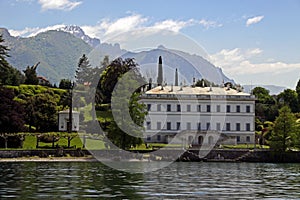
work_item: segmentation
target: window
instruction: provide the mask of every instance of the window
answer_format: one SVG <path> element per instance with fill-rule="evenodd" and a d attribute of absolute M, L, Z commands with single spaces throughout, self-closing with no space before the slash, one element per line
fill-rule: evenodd
<path fill-rule="evenodd" d="M 250 123 L 246 123 L 246 131 L 250 131 Z"/>
<path fill-rule="evenodd" d="M 230 105 L 227 105 L 226 108 L 226 112 L 229 112 L 227 113 L 231 112 L 230 109 Z"/>
<path fill-rule="evenodd" d="M 148 134 L 147 139 L 147 141 L 151 141 L 151 138 Z"/>
<path fill-rule="evenodd" d="M 157 111 L 161 111 L 161 104 L 157 104 Z"/>
<path fill-rule="evenodd" d="M 197 105 L 197 112 L 201 112 L 201 105 Z"/>
<path fill-rule="evenodd" d="M 181 110 L 181 105 L 179 103 L 177 106 L 177 112 L 180 112 Z"/>
<path fill-rule="evenodd" d="M 151 104 L 147 104 L 147 110 L 150 111 L 151 109 Z"/>
<path fill-rule="evenodd" d="M 221 106 L 219 105 L 217 105 L 217 110 L 216 108 L 217 112 L 221 112 Z"/>
<path fill-rule="evenodd" d="M 238 136 L 236 138 L 238 143 L 239 141 L 240 143 L 240 136 Z"/>
<path fill-rule="evenodd" d="M 219 123 L 216 124 L 216 128 L 219 132 L 221 129 L 221 124 Z"/>
<path fill-rule="evenodd" d="M 169 104 L 167 104 L 167 112 L 170 112 L 171 110 L 171 105 Z"/>
<path fill-rule="evenodd" d="M 177 122 L 176 127 L 177 130 L 180 130 L 181 129 L 180 125 L 181 127 L 181 123 L 179 122 Z"/>
<path fill-rule="evenodd" d="M 250 113 L 250 105 L 247 105 L 246 108 L 246 112 L 249 113 Z"/>
<path fill-rule="evenodd" d="M 161 130 L 161 122 L 157 122 L 157 130 Z"/>
<path fill-rule="evenodd" d="M 250 136 L 247 136 L 246 138 L 246 142 L 250 142 Z"/>
<path fill-rule="evenodd" d="M 208 139 L 209 146 L 210 145 L 212 145 L 214 141 L 213 136 L 209 136 Z"/>
<path fill-rule="evenodd" d="M 236 131 L 240 131 L 240 123 L 236 123 Z"/>
<path fill-rule="evenodd" d="M 207 112 L 211 112 L 211 106 L 209 105 L 207 105 Z"/>
<path fill-rule="evenodd" d="M 189 122 L 187 122 L 187 130 L 191 130 L 191 123 Z"/>
<path fill-rule="evenodd" d="M 200 130 L 201 130 L 201 123 L 199 121 L 197 124 L 197 129 Z"/>
<path fill-rule="evenodd" d="M 191 105 L 187 105 L 187 112 L 191 112 Z"/>
<path fill-rule="evenodd" d="M 206 130 L 210 130 L 210 123 L 208 121 L 206 124 Z"/>
<path fill-rule="evenodd" d="M 230 123 L 226 123 L 226 131 L 230 131 L 231 127 L 230 128 Z"/>
<path fill-rule="evenodd" d="M 147 128 L 149 131 L 151 128 L 151 122 L 146 122 Z"/>
<path fill-rule="evenodd" d="M 237 105 L 236 108 L 236 112 L 238 112 L 239 114 L 240 110 L 240 105 Z"/>
<path fill-rule="evenodd" d="M 160 141 L 161 139 L 161 135 L 157 135 L 157 141 Z"/>
<path fill-rule="evenodd" d="M 167 122 L 167 130 L 171 130 L 171 122 Z"/>

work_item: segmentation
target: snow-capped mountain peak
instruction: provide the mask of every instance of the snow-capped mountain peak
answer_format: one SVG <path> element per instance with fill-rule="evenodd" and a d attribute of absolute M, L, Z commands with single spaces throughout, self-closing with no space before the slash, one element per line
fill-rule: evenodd
<path fill-rule="evenodd" d="M 78 38 L 82 39 L 83 40 L 91 46 L 94 47 L 98 46 L 100 44 L 100 40 L 96 38 L 92 38 L 85 34 L 81 27 L 75 25 L 71 25 L 69 26 L 65 26 L 57 29 L 58 31 L 62 31 L 67 32 L 73 35 Z"/>

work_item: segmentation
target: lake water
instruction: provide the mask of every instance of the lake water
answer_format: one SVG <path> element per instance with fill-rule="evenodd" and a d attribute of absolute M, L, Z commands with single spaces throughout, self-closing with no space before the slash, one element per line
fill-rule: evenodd
<path fill-rule="evenodd" d="M 13 198 L 26 199 L 106 199 L 110 197 L 116 199 L 300 199 L 300 164 L 274 164 L 252 163 L 230 163 L 176 162 L 163 169 L 154 172 L 142 174 L 135 174 L 114 170 L 100 163 L 90 162 L 85 163 L 75 162 L 46 163 L 40 162 L 35 163 L 0 163 L 0 199 Z M 148 163 L 140 163 L 145 165 Z"/>

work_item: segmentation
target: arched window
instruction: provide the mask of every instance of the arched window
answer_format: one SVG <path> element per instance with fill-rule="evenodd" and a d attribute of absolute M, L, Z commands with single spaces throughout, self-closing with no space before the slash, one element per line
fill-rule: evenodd
<path fill-rule="evenodd" d="M 199 136 L 198 139 L 198 144 L 201 145 L 203 144 L 203 136 Z"/>
<path fill-rule="evenodd" d="M 212 145 L 214 141 L 214 140 L 213 136 L 209 136 L 208 139 L 209 146 L 210 145 Z"/>
<path fill-rule="evenodd" d="M 193 136 L 189 136 L 188 139 L 189 144 L 193 144 L 192 143 L 194 139 Z"/>

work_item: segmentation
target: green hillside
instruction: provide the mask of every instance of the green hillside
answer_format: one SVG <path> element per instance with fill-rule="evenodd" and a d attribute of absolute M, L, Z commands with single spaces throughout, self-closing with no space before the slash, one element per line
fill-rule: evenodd
<path fill-rule="evenodd" d="M 5 29 L 0 29 L 0 34 L 2 34 L 6 44 L 10 49 L 9 53 L 11 57 L 7 59 L 9 63 L 19 70 L 24 70 L 28 65 L 31 66 L 39 61 L 41 63 L 37 70 L 38 74 L 46 77 L 53 83 L 57 83 L 63 78 L 73 78 L 78 61 L 82 54 L 88 54 L 93 48 L 83 41 L 68 33 L 59 31 L 49 31 L 39 34 L 34 37 L 26 38 L 13 37 L 9 35 L 8 31 Z"/>

